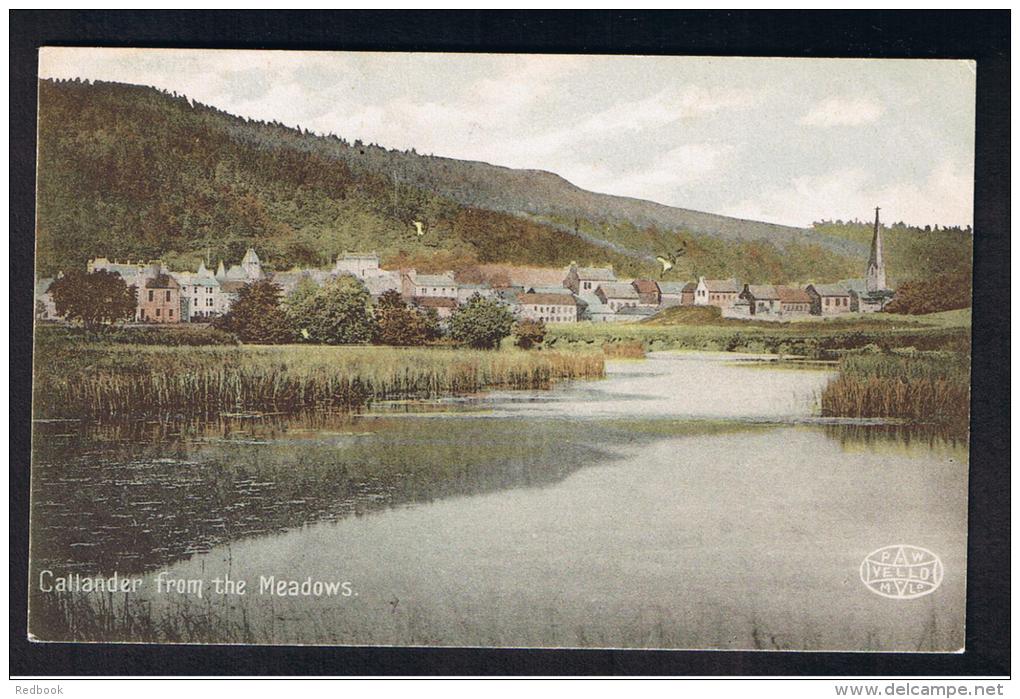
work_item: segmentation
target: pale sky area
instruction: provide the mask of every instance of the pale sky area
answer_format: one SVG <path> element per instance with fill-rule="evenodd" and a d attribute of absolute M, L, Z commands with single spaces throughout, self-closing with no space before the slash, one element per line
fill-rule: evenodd
<path fill-rule="evenodd" d="M 972 220 L 976 64 L 964 61 L 572 56 L 58 48 L 40 51 L 40 76 L 115 81 L 160 87 L 241 116 L 268 120 L 392 148 L 557 173 L 582 188 L 732 216 L 802 226 L 819 219 L 868 219 L 875 206 L 882 206 L 884 220 L 917 224 L 970 225 Z"/>

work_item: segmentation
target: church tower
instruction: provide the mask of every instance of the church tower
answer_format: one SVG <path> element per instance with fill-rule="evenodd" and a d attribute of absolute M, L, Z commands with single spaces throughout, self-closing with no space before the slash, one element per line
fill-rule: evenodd
<path fill-rule="evenodd" d="M 886 289 L 886 279 L 879 213 L 880 207 L 875 208 L 876 213 L 873 236 L 866 278 L 867 292 L 881 291 Z"/>

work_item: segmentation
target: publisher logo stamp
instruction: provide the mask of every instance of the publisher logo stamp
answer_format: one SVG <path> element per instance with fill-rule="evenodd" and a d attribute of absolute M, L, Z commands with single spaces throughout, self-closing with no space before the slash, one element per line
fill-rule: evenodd
<path fill-rule="evenodd" d="M 892 599 L 914 599 L 934 592 L 941 584 L 944 572 L 943 564 L 937 555 L 926 549 L 916 546 L 899 544 L 881 548 L 869 553 L 860 566 L 860 577 L 865 586 L 875 594 Z"/>

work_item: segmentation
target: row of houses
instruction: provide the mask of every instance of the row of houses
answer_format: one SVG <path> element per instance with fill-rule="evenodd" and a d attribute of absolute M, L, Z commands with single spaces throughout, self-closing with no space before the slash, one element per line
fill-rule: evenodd
<path fill-rule="evenodd" d="M 138 290 L 136 321 L 150 323 L 203 322 L 228 312 L 240 289 L 246 284 L 269 277 L 287 295 L 306 282 L 319 286 L 343 274 L 357 278 L 375 301 L 387 291 L 398 291 L 408 304 L 435 309 L 441 319 L 448 318 L 455 309 L 476 295 L 507 305 L 517 318 L 566 323 L 582 321 L 607 322 L 640 320 L 672 306 L 716 306 L 724 317 L 781 320 L 810 315 L 825 316 L 880 311 L 893 295 L 886 287 L 880 227 L 876 208 L 875 231 L 865 279 L 849 279 L 838 283 L 797 286 L 742 284 L 737 279 L 700 279 L 696 282 L 669 282 L 651 279 L 619 279 L 611 266 L 585 268 L 571 262 L 559 286 L 516 284 L 500 287 L 459 282 L 453 272 L 423 274 L 414 269 L 388 270 L 381 268 L 378 253 L 341 253 L 331 270 L 310 268 L 267 273 L 255 249 L 248 249 L 239 264 L 226 267 L 221 260 L 214 273 L 202 263 L 196 272 L 171 272 L 160 262 L 133 263 L 98 258 L 88 261 L 88 272 L 103 270 L 116 273 Z M 47 290 L 52 280 L 42 280 L 36 285 L 37 311 L 43 318 L 57 316 Z"/>

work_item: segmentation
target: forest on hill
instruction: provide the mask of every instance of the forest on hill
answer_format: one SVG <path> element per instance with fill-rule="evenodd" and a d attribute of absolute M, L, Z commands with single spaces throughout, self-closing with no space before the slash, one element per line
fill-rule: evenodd
<path fill-rule="evenodd" d="M 683 248 L 685 252 L 666 279 L 687 280 L 696 275 L 737 276 L 749 282 L 828 281 L 862 274 L 868 243 L 852 229 L 824 227 L 807 230 L 739 220 L 581 190 L 555 175 L 398 151 L 273 123 L 253 121 L 153 88 L 115 83 L 43 80 L 39 86 L 37 269 L 41 276 L 81 266 L 94 255 L 128 259 L 162 258 L 174 269 L 195 269 L 202 259 L 238 261 L 246 247 L 255 246 L 270 269 L 328 265 L 343 250 L 378 250 L 385 264 L 413 265 L 425 271 L 464 270 L 488 263 L 563 267 L 571 262 L 612 265 L 623 275 L 659 275 L 655 257 Z M 943 239 L 905 234 L 901 242 L 890 243 L 890 260 Z M 414 221 L 423 223 L 424 235 L 418 236 Z"/>

